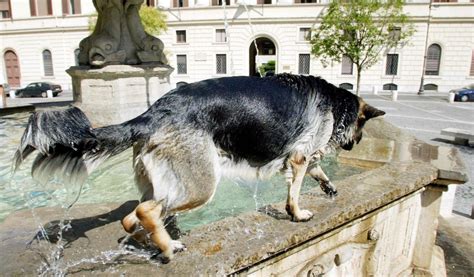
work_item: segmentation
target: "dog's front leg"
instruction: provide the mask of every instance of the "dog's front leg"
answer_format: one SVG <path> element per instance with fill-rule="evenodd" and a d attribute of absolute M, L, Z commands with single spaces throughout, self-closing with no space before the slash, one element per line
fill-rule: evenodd
<path fill-rule="evenodd" d="M 299 196 L 302 183 L 310 160 L 300 153 L 296 153 L 290 157 L 287 163 L 287 168 L 285 173 L 286 181 L 288 185 L 288 195 L 286 207 L 287 212 L 291 216 L 293 221 L 306 221 L 310 219 L 313 215 L 310 211 L 306 210 L 301 210 L 299 207 Z"/>
<path fill-rule="evenodd" d="M 331 182 L 322 169 L 319 164 L 318 164 L 308 170 L 308 174 L 313 178 L 319 182 L 321 188 L 328 196 L 333 197 L 337 195 L 337 190 L 334 184 Z"/>

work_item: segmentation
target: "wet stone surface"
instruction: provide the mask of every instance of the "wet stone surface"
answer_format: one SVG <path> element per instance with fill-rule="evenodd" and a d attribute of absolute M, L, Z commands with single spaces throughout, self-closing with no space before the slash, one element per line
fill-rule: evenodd
<path fill-rule="evenodd" d="M 87 272 L 104 272 L 131 275 L 145 273 L 194 275 L 198 273 L 205 274 L 224 274 L 234 272 L 313 239 L 324 233 L 393 201 L 424 186 L 436 178 L 437 169 L 427 163 L 415 162 L 404 162 L 390 164 L 355 176 L 336 183 L 340 195 L 334 199 L 327 199 L 317 188 L 301 196 L 301 207 L 315 212 L 315 217 L 311 221 L 299 223 L 291 222 L 285 212 L 284 203 L 278 203 L 264 208 L 259 211 L 246 213 L 236 217 L 230 217 L 214 223 L 194 229 L 179 239 L 187 246 L 186 252 L 178 253 L 169 264 L 161 265 L 159 257 L 153 257 L 154 251 L 139 249 L 127 251 L 118 243 L 126 234 L 121 227 L 120 219 L 131 211 L 137 202 L 128 202 L 124 204 L 82 205 L 72 208 L 69 214 L 73 219 L 70 223 L 72 228 L 63 235 L 64 250 L 58 264 L 53 263 L 51 256 L 57 246 L 44 240 L 33 240 L 38 229 L 30 211 L 21 211 L 9 216 L 0 227 L 2 243 L 7 250 L 0 253 L 0 265 L 4 273 L 19 274 L 35 274 L 42 264 L 70 274 L 83 274 Z M 41 223 L 50 226 L 47 222 L 58 220 L 63 216 L 63 210 L 55 208 L 40 208 L 35 210 L 36 216 L 46 221 Z"/>

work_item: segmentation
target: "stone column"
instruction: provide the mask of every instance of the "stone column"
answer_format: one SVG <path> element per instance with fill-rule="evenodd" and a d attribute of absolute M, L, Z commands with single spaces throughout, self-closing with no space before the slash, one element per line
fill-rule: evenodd
<path fill-rule="evenodd" d="M 74 105 L 78 107 L 84 112 L 91 122 L 93 127 L 96 127 L 120 123 L 133 118 L 141 114 L 149 107 L 160 97 L 170 89 L 169 76 L 173 69 L 168 66 L 159 64 L 149 65 L 111 65 L 101 68 L 92 68 L 88 66 L 82 66 L 72 67 L 66 71 L 73 78 L 73 93 Z"/>
<path fill-rule="evenodd" d="M 415 276 L 421 275 L 424 276 L 429 276 L 433 275 L 430 271 L 438 226 L 438 219 L 442 194 L 445 190 L 442 186 L 431 185 L 426 187 L 426 189 L 421 196 L 421 206 L 422 206 L 416 240 L 416 244 L 414 248 L 413 260 L 414 272 Z"/>

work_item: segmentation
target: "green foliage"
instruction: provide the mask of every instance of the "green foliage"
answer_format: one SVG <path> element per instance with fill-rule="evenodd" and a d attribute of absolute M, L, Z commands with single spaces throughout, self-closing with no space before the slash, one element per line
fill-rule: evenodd
<path fill-rule="evenodd" d="M 311 53 L 319 59 L 325 67 L 333 61 L 340 62 L 344 54 L 347 55 L 356 66 L 357 72 L 357 94 L 359 91 L 360 75 L 361 71 L 369 68 L 379 61 L 382 52 L 395 47 L 403 47 L 408 41 L 414 32 L 413 24 L 408 21 L 408 16 L 403 13 L 403 0 L 355 0 L 351 1 L 337 0 L 333 0 L 323 16 L 321 23 L 318 28 L 314 29 L 311 40 L 312 48 Z"/>
<path fill-rule="evenodd" d="M 266 73 L 270 71 L 275 72 L 275 61 L 273 60 L 268 61 L 268 62 L 261 65 L 260 65 L 258 69 L 261 76 L 265 76 Z"/>
<path fill-rule="evenodd" d="M 166 18 L 166 14 L 157 9 L 153 7 L 149 7 L 145 5 L 142 5 L 139 11 L 140 19 L 141 17 L 141 22 L 144 27 L 145 32 L 152 35 L 159 35 L 163 31 L 167 31 Z"/>
<path fill-rule="evenodd" d="M 152 35 L 159 35 L 163 31 L 167 31 L 166 18 L 166 14 L 157 9 L 153 7 L 149 7 L 145 5 L 142 5 L 139 11 L 139 15 L 141 19 L 141 22 L 144 28 L 145 32 Z M 97 12 L 90 15 L 88 22 L 88 29 L 91 34 L 94 31 L 97 20 Z"/>

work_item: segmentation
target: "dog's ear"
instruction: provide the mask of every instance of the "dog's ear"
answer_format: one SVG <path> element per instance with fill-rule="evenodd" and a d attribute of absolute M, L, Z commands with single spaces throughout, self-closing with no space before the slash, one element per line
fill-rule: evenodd
<path fill-rule="evenodd" d="M 368 120 L 375 117 L 381 116 L 385 114 L 385 112 L 369 105 L 367 103 L 364 107 L 364 113 L 366 120 Z"/>

